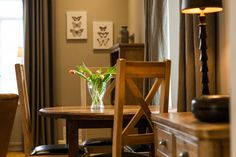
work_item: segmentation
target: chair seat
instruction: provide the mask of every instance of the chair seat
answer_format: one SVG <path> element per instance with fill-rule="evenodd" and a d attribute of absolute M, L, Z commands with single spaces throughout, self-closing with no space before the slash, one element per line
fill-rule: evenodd
<path fill-rule="evenodd" d="M 103 138 L 91 138 L 84 141 L 82 145 L 85 147 L 88 146 L 111 146 L 112 144 L 112 139 L 108 137 L 107 138 L 105 137 Z"/>
<path fill-rule="evenodd" d="M 146 156 L 141 154 L 128 152 L 123 152 L 122 155 L 122 157 L 148 157 Z M 112 157 L 112 153 L 108 153 L 104 154 L 95 155 L 92 157 Z"/>
<path fill-rule="evenodd" d="M 55 154 L 60 155 L 64 155 L 68 154 L 68 145 L 66 144 L 59 144 L 55 145 L 42 145 L 35 147 L 32 151 L 31 155 L 57 155 Z M 82 155 L 87 153 L 86 152 L 82 146 L 79 146 L 78 150 L 78 154 Z"/>
<path fill-rule="evenodd" d="M 132 145 L 126 146 L 126 149 L 130 152 L 137 152 L 135 153 L 140 152 L 150 152 L 151 150 L 151 145 L 149 144 L 141 144 L 137 145 Z"/>

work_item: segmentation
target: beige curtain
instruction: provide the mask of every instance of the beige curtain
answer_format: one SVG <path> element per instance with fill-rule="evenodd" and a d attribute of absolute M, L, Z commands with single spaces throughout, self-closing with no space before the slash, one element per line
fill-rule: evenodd
<path fill-rule="evenodd" d="M 201 75 L 200 68 L 201 64 L 200 59 L 199 45 L 198 32 L 198 15 L 190 15 L 180 14 L 180 40 L 179 63 L 179 72 L 178 105 L 177 104 L 178 111 L 191 111 L 191 102 L 193 98 L 198 98 L 201 94 L 202 87 L 201 84 Z M 210 94 L 215 94 L 215 84 L 216 80 L 215 76 L 216 52 L 217 40 L 216 29 L 217 24 L 216 19 L 217 19 L 215 14 L 208 14 L 206 19 L 207 23 L 207 44 L 208 66 L 209 72 L 208 70 L 209 84 Z"/>
<path fill-rule="evenodd" d="M 24 19 L 25 41 L 25 62 L 26 74 L 28 85 L 29 100 L 31 112 L 33 140 L 35 140 L 32 142 L 36 145 L 48 143 L 54 143 L 54 136 L 53 123 L 50 119 L 46 119 L 42 117 L 37 113 L 40 108 L 51 106 L 53 105 L 53 65 L 53 60 L 52 56 L 53 52 L 53 45 L 52 41 L 53 37 L 53 28 L 52 24 L 53 20 L 53 0 L 23 0 L 24 12 Z"/>

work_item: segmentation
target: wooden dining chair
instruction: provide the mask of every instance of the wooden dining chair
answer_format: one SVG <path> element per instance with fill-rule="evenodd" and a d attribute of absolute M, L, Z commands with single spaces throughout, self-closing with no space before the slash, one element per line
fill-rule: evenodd
<path fill-rule="evenodd" d="M 0 157 L 6 157 L 7 152 L 12 131 L 13 125 L 17 107 L 18 101 L 18 95 L 14 94 L 0 94 Z"/>
<path fill-rule="evenodd" d="M 24 142 L 24 149 L 25 155 L 26 157 L 35 156 L 42 156 L 47 157 L 52 155 L 55 156 L 60 157 L 64 157 L 68 156 L 68 146 L 67 144 L 47 145 L 42 145 L 34 147 L 33 148 L 32 137 L 31 125 L 30 116 L 30 112 L 29 105 L 27 88 L 26 79 L 25 73 L 23 65 L 19 64 L 16 64 L 15 67 L 17 82 L 19 96 L 21 108 L 23 134 Z M 83 148 L 78 146 L 78 154 L 80 154 L 80 156 L 85 156 L 87 155 L 84 149 Z"/>
<path fill-rule="evenodd" d="M 86 131 L 89 131 L 86 129 L 81 129 L 80 135 L 81 133 L 82 135 L 83 145 L 86 150 L 88 154 L 102 153 L 107 152 L 111 152 L 112 150 L 112 139 L 109 137 L 104 137 L 88 138 L 88 139 L 84 136 L 86 136 Z M 85 79 L 84 78 L 80 78 L 80 82 L 81 90 L 80 89 L 81 97 L 81 105 L 83 106 L 87 106 L 87 105 L 90 100 L 90 96 L 88 94 L 87 83 Z M 115 80 L 114 75 L 113 77 L 107 86 L 106 91 L 103 98 L 104 105 L 110 105 L 114 103 L 111 97 L 112 97 L 111 94 L 114 90 L 115 86 Z M 107 67 L 89 67 L 89 68 L 92 72 L 96 72 L 99 69 L 101 69 L 103 73 L 104 72 L 107 70 Z"/>
<path fill-rule="evenodd" d="M 136 156 L 143 156 L 136 153 L 128 153 L 124 152 L 124 146 L 128 145 L 143 144 L 149 144 L 153 145 L 154 143 L 153 125 L 151 121 L 151 113 L 149 107 L 152 103 L 153 98 L 154 98 L 158 91 L 160 96 L 159 107 L 160 112 L 168 112 L 169 87 L 170 77 L 170 68 L 171 64 L 170 59 L 162 62 L 154 62 L 132 61 L 127 61 L 124 59 L 118 59 L 117 62 L 116 85 L 115 96 L 115 102 L 113 136 L 112 153 L 108 154 L 97 155 L 96 157 L 120 157 L 129 156 L 127 157 Z M 136 99 L 133 100 L 134 104 L 136 104 L 140 106 L 139 110 L 136 113 L 131 119 L 129 123 L 123 128 L 123 107 L 126 103 L 125 99 L 126 87 L 128 87 Z M 154 82 L 147 95 L 143 97 L 143 91 L 140 91 L 135 83 L 134 79 L 150 79 Z M 134 127 L 136 126 L 141 119 L 146 119 L 149 125 L 149 132 L 141 133 L 133 132 Z M 151 150 L 150 157 L 153 154 L 154 150 Z"/>

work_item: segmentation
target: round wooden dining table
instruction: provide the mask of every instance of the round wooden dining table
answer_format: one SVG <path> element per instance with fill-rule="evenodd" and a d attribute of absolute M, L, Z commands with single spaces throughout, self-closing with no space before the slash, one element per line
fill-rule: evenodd
<path fill-rule="evenodd" d="M 112 128 L 113 126 L 114 110 L 114 106 L 112 105 L 105 105 L 105 108 L 101 110 L 93 110 L 88 106 L 71 106 L 51 107 L 43 108 L 39 110 L 40 115 L 46 117 L 58 119 L 65 119 L 66 121 L 67 136 L 67 140 L 69 147 L 69 157 L 77 157 L 78 155 L 77 151 L 78 147 L 79 136 L 78 135 L 78 129 L 85 128 Z M 128 120 L 137 112 L 140 107 L 141 106 L 135 105 L 125 105 L 124 108 L 123 113 L 124 117 L 124 121 Z M 157 106 L 151 106 L 149 107 L 152 113 L 159 113 L 159 107 Z"/>

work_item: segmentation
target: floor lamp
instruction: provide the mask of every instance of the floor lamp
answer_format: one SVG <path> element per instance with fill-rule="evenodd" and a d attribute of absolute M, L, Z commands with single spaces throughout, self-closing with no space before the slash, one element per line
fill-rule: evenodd
<path fill-rule="evenodd" d="M 200 53 L 201 67 L 200 71 L 202 72 L 202 95 L 208 95 L 210 94 L 208 85 L 209 81 L 208 76 L 208 67 L 207 63 L 208 57 L 207 59 L 207 54 L 206 49 L 207 51 L 206 36 L 207 38 L 206 29 L 206 19 L 205 14 L 210 13 L 223 11 L 222 5 L 222 1 L 220 0 L 182 0 L 181 9 L 182 13 L 189 14 L 199 14 L 199 43 L 200 43 L 199 47 Z"/>
<path fill-rule="evenodd" d="M 206 19 L 205 14 L 210 13 L 223 11 L 222 4 L 222 0 L 182 0 L 181 9 L 182 13 L 189 14 L 199 14 L 199 47 L 200 53 L 201 67 L 200 71 L 202 72 L 202 97 L 198 98 L 192 100 L 192 111 L 194 115 L 198 120 L 206 122 L 227 122 L 229 119 L 229 96 L 225 95 L 210 95 L 208 84 L 209 82 L 208 75 L 207 54 L 206 49 L 207 51 L 206 36 L 207 38 L 206 29 Z"/>

